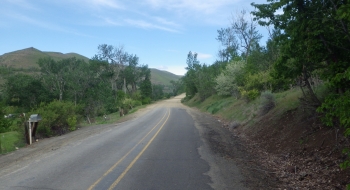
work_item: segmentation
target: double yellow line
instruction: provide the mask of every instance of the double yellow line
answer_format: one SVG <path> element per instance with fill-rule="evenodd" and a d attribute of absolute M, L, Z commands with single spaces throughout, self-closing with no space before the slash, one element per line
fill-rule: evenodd
<path fill-rule="evenodd" d="M 90 190 L 91 190 L 95 188 L 97 184 L 101 182 L 104 177 L 105 177 L 115 169 L 131 152 L 148 136 L 161 122 L 166 116 L 167 115 L 167 117 L 166 119 L 158 130 L 153 136 L 143 149 L 141 151 L 133 160 L 128 166 L 122 173 L 114 182 L 109 188 L 109 190 L 111 190 L 117 186 L 117 185 L 131 168 L 132 168 L 135 163 L 141 156 L 149 146 L 159 133 L 162 129 L 168 120 L 170 116 L 170 112 L 169 108 L 167 114 L 164 114 L 164 115 L 158 123 L 131 149 L 117 162 L 108 170 L 93 184 L 87 189 Z"/>

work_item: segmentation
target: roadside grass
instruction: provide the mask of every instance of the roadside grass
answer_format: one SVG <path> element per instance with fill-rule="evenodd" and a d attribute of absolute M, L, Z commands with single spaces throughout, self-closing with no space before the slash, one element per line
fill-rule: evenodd
<path fill-rule="evenodd" d="M 13 132 L 0 133 L 0 153 L 3 154 L 16 150 L 16 148 L 22 147 L 26 144 L 25 143 L 23 139 L 19 133 L 15 131 L 11 131 Z"/>
<path fill-rule="evenodd" d="M 230 122 L 235 121 L 248 127 L 253 125 L 258 122 L 260 117 L 259 112 L 261 108 L 261 98 L 256 98 L 255 100 L 248 102 L 243 99 L 237 99 L 233 97 L 222 96 L 214 95 L 201 102 L 199 96 L 197 95 L 193 97 L 193 98 L 186 102 L 183 103 L 191 107 L 195 107 L 202 111 L 218 116 L 223 119 Z M 274 93 L 276 107 L 269 111 L 268 115 L 271 119 L 273 121 L 279 118 L 286 112 L 290 110 L 298 108 L 300 104 L 299 99 L 302 95 L 302 91 L 298 88 L 294 88 L 285 92 Z M 320 92 L 324 92 L 324 88 L 320 88 Z"/>

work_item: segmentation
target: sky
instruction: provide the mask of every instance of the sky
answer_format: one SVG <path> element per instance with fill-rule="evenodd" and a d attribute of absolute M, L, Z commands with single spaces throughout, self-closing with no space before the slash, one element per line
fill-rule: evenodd
<path fill-rule="evenodd" d="M 97 45 L 104 44 L 112 45 L 116 47 L 123 46 L 126 52 L 138 55 L 140 64 L 147 64 L 149 68 L 154 68 L 167 71 L 179 75 L 185 75 L 186 59 L 189 51 L 196 52 L 201 63 L 212 64 L 217 58 L 217 53 L 220 48 L 220 44 L 216 39 L 218 29 L 230 26 L 233 14 L 244 9 L 249 11 L 253 10 L 252 2 L 259 4 L 266 3 L 266 0 L 139 0 L 60 0 L 56 1 L 40 0 L 0 0 L 0 55 L 6 53 L 31 47 L 44 51 L 67 53 L 73 52 L 91 58 L 98 53 Z M 267 31 L 265 28 L 259 27 L 260 32 L 264 37 L 261 43 L 265 44 Z"/>

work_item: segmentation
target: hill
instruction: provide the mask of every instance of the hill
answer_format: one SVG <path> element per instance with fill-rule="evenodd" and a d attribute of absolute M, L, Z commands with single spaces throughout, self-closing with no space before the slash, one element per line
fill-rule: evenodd
<path fill-rule="evenodd" d="M 79 59 L 84 59 L 82 60 L 86 61 L 90 60 L 86 57 L 75 53 L 69 53 L 65 54 L 57 52 L 44 52 L 32 47 L 21 50 L 19 50 L 12 52 L 6 53 L 0 56 L 0 65 L 14 68 L 19 69 L 20 69 L 38 68 L 37 61 L 41 58 L 45 58 L 50 57 L 57 61 L 63 59 L 68 58 L 75 57 Z"/>
<path fill-rule="evenodd" d="M 162 84 L 168 86 L 172 85 L 171 84 L 170 82 L 171 80 L 176 81 L 180 79 L 181 77 L 181 76 L 173 74 L 173 73 L 166 71 L 156 69 L 152 68 L 151 69 L 151 82 L 154 84 Z"/>
<path fill-rule="evenodd" d="M 37 61 L 42 58 L 50 57 L 57 61 L 58 60 L 74 57 L 78 59 L 82 59 L 87 62 L 89 61 L 89 58 L 79 54 L 75 53 L 68 53 L 64 54 L 59 52 L 49 52 L 41 51 L 35 48 L 31 47 L 21 50 L 14 51 L 12 52 L 6 53 L 0 56 L 0 66 L 3 66 L 18 69 L 22 69 L 23 72 L 26 72 L 26 70 L 30 73 L 32 73 L 32 68 L 39 68 Z M 167 86 L 171 85 L 170 81 L 173 80 L 175 81 L 182 77 L 169 72 L 151 68 L 151 82 L 154 84 L 161 84 Z"/>

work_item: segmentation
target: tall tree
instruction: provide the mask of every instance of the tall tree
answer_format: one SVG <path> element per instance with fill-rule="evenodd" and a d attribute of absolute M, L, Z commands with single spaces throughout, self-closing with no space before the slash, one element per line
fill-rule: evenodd
<path fill-rule="evenodd" d="M 247 13 L 245 10 L 241 10 L 243 11 L 239 12 L 232 16 L 232 21 L 231 26 L 239 41 L 242 51 L 241 49 L 246 61 L 250 54 L 253 44 L 257 42 L 261 39 L 262 35 L 258 32 L 257 27 L 258 23 L 251 17 L 248 18 Z"/>
<path fill-rule="evenodd" d="M 58 99 L 59 101 L 63 100 L 63 93 L 65 92 L 66 82 L 67 82 L 65 73 L 63 69 L 66 67 L 67 61 L 65 60 L 56 61 L 51 58 L 42 58 L 40 59 L 39 59 L 38 63 L 41 69 L 41 74 L 43 78 L 43 82 L 46 87 L 51 91 L 57 94 L 58 94 Z"/>
<path fill-rule="evenodd" d="M 223 49 L 219 50 L 218 56 L 220 57 L 222 62 L 228 62 L 238 56 L 237 50 L 239 49 L 239 45 L 235 35 L 235 33 L 232 27 L 227 27 L 229 28 L 222 28 L 216 32 L 218 32 L 218 35 L 216 39 L 217 40 L 220 42 L 223 47 Z"/>
<path fill-rule="evenodd" d="M 117 47 L 112 46 L 112 45 L 103 44 L 98 46 L 98 50 L 99 50 L 98 56 L 101 60 L 105 60 L 110 64 L 110 68 L 113 72 L 113 75 L 110 81 L 112 89 L 116 91 L 117 89 L 117 84 L 119 77 L 119 75 L 124 68 L 124 67 L 128 60 L 129 56 L 127 52 L 126 53 L 123 46 Z"/>

